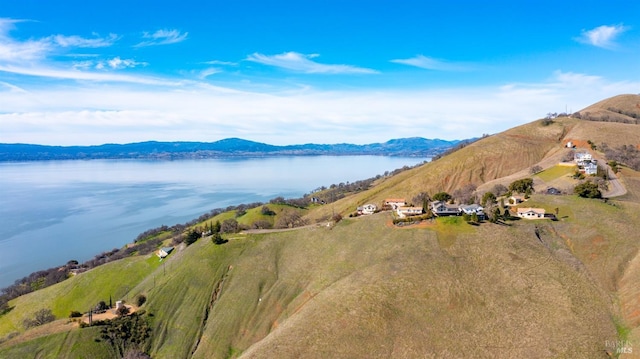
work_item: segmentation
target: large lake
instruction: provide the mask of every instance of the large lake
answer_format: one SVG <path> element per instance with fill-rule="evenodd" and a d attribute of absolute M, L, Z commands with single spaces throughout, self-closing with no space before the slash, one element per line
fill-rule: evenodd
<path fill-rule="evenodd" d="M 214 209 L 245 203 L 266 202 L 275 197 L 296 198 L 319 187 L 369 178 L 407 165 L 411 166 L 424 162 L 427 158 L 384 157 L 380 156 L 313 156 L 309 157 L 291 157 L 162 161 L 127 160 L 56 161 L 36 162 L 0 163 L 0 288 L 8 285 L 34 271 L 61 265 L 72 259 L 85 261 L 104 251 L 120 247 L 133 241 L 139 233 L 157 226 L 184 223 Z"/>

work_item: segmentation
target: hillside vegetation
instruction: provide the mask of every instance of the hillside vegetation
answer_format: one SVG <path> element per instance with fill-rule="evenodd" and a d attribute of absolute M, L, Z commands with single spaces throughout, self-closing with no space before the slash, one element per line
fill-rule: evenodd
<path fill-rule="evenodd" d="M 578 117 L 587 120 L 593 121 L 616 122 L 635 124 L 640 124 L 640 95 L 626 94 L 606 99 L 590 106 L 574 114 Z"/>
<path fill-rule="evenodd" d="M 534 184 L 570 182 L 567 171 L 554 166 L 569 150 L 564 146 L 569 139 L 581 144 L 606 142 L 609 146 L 640 145 L 640 128 L 633 124 L 593 122 L 563 117 L 544 124 L 539 120 L 480 140 L 435 161 L 377 181 L 373 187 L 330 204 L 314 206 L 304 212 L 309 223 L 318 223 L 294 230 L 278 230 L 225 235 L 228 242 L 218 246 L 206 237 L 187 247 L 183 244 L 161 263 L 156 256 L 134 257 L 93 269 L 54 286 L 13 300 L 13 309 L 0 318 L 0 358 L 108 358 L 114 355 L 95 327 L 81 329 L 64 319 L 25 331 L 19 324 L 40 308 L 51 308 L 58 319 L 113 295 L 115 300 L 129 300 L 143 293 L 148 299 L 140 308 L 152 329 L 152 336 L 143 349 L 154 358 L 432 358 L 455 357 L 492 358 L 584 358 L 633 357 L 640 349 L 640 241 L 634 233 L 640 233 L 640 173 L 624 167 L 618 175 L 628 191 L 624 196 L 606 201 L 580 198 L 573 195 L 552 196 L 534 192 L 526 205 L 558 212 L 558 221 L 513 221 L 503 225 L 486 222 L 473 226 L 456 217 L 443 218 L 408 227 L 393 227 L 389 212 L 355 218 L 346 217 L 360 204 L 379 203 L 389 197 L 410 199 L 420 192 L 452 191 L 468 184 L 487 189 L 492 185 L 532 176 L 529 168 L 538 165 L 547 170 L 535 175 Z M 269 220 L 258 210 L 248 210 L 245 219 Z M 338 212 L 346 218 L 330 226 L 323 222 Z M 634 348 L 632 356 L 616 353 L 617 345 Z M 216 219 L 234 217 L 229 212 Z M 285 207 L 273 207 L 279 214 Z"/>

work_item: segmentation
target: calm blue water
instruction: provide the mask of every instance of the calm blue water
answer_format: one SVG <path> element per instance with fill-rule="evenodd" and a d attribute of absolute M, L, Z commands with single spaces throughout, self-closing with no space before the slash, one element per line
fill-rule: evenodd
<path fill-rule="evenodd" d="M 275 197 L 296 198 L 323 185 L 364 179 L 405 166 L 418 164 L 427 159 L 372 156 L 319 156 L 315 157 L 293 157 L 164 161 L 126 160 L 59 161 L 11 163 L 0 163 L 0 287 L 4 287 L 34 271 L 64 264 L 69 260 L 85 261 L 104 251 L 120 247 L 133 241 L 138 234 L 152 228 L 186 222 L 214 209 L 243 203 L 266 202 Z"/>

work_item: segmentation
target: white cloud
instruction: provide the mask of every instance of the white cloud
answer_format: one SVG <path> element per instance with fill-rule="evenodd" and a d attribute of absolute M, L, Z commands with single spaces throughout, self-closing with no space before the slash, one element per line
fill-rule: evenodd
<path fill-rule="evenodd" d="M 36 40 L 29 40 L 21 42 L 13 40 L 9 35 L 10 32 L 15 29 L 15 24 L 24 21 L 4 18 L 0 18 L 0 61 L 8 61 L 12 62 L 25 61 L 29 61 L 42 58 L 51 51 L 53 47 L 50 41 L 44 39 Z"/>
<path fill-rule="evenodd" d="M 311 89 L 291 90 L 276 93 L 244 92 L 198 83 L 184 84 L 178 87 L 142 87 L 119 84 L 93 84 L 45 89 L 27 88 L 28 93 L 0 90 L 0 103 L 5 104 L 0 115 L 0 142 L 21 142 L 55 144 L 90 144 L 152 140 L 179 140 L 212 141 L 227 137 L 239 137 L 276 144 L 315 143 L 368 143 L 385 141 L 392 138 L 420 136 L 429 138 L 460 139 L 498 132 L 542 117 L 549 112 L 564 112 L 566 107 L 576 111 L 602 99 L 622 93 L 638 93 L 639 82 L 612 82 L 598 76 L 557 71 L 546 81 L 538 83 L 515 83 L 498 86 L 411 90 L 387 89 L 339 91 L 323 91 Z"/>
<path fill-rule="evenodd" d="M 140 84 L 170 86 L 177 86 L 182 83 L 178 81 L 173 81 L 166 79 L 141 76 L 124 75 L 112 73 L 84 71 L 76 70 L 87 68 L 87 62 L 80 63 L 75 69 L 64 69 L 40 65 L 31 67 L 27 66 L 5 65 L 0 65 L 0 72 L 3 72 L 22 75 L 55 79 L 107 82 L 119 82 Z M 96 69 L 103 69 L 105 65 L 97 64 Z"/>
<path fill-rule="evenodd" d="M 622 25 L 613 25 L 611 26 L 603 25 L 590 30 L 583 30 L 581 36 L 576 39 L 580 42 L 592 45 L 598 47 L 610 49 L 616 46 L 614 41 L 618 35 L 619 35 L 630 28 Z"/>
<path fill-rule="evenodd" d="M 107 60 L 93 60 L 77 61 L 73 63 L 73 69 L 87 71 L 92 69 L 103 70 L 110 69 L 114 70 L 118 70 L 128 68 L 133 68 L 141 66 L 146 66 L 149 64 L 145 62 L 139 62 L 132 59 L 122 59 L 119 57 L 115 57 Z"/>
<path fill-rule="evenodd" d="M 203 62 L 203 64 L 216 65 L 235 66 L 239 65 L 238 64 L 234 62 L 224 61 L 216 60 L 213 60 L 209 61 Z"/>
<path fill-rule="evenodd" d="M 198 76 L 200 79 L 204 79 L 212 75 L 223 72 L 221 69 L 211 67 L 203 70 L 199 72 Z"/>
<path fill-rule="evenodd" d="M 470 65 L 465 64 L 457 63 L 450 62 L 429 57 L 422 55 L 418 55 L 414 57 L 406 59 L 395 59 L 390 62 L 413 66 L 424 69 L 444 71 L 465 71 L 471 69 Z"/>
<path fill-rule="evenodd" d="M 143 34 L 143 38 L 150 39 L 139 43 L 134 47 L 140 47 L 172 44 L 181 42 L 187 39 L 188 31 L 183 33 L 176 29 L 166 30 L 168 29 L 161 29 L 153 33 L 145 32 Z"/>
<path fill-rule="evenodd" d="M 6 88 L 10 91 L 24 94 L 28 92 L 20 87 L 14 85 L 9 83 L 0 81 L 0 85 L 4 86 Z"/>
<path fill-rule="evenodd" d="M 54 35 L 43 38 L 18 41 L 12 38 L 9 34 L 15 28 L 15 24 L 25 21 L 2 18 L 0 18 L 0 62 L 22 63 L 42 60 L 63 48 L 90 48 L 107 47 L 113 45 L 118 38 L 116 34 L 111 34 L 107 37 L 84 38 L 76 35 L 70 36 L 58 35 Z"/>
<path fill-rule="evenodd" d="M 139 66 L 146 66 L 149 64 L 145 62 L 138 62 L 132 59 L 122 59 L 119 57 L 114 57 L 114 58 L 106 61 L 106 64 L 113 69 L 133 68 Z"/>
<path fill-rule="evenodd" d="M 323 64 L 310 60 L 319 56 L 318 54 L 311 54 L 307 55 L 294 52 L 288 52 L 276 55 L 267 55 L 256 53 L 248 56 L 246 60 L 289 70 L 310 74 L 314 73 L 333 74 L 372 74 L 379 72 L 375 70 L 348 65 L 338 64 Z"/>
<path fill-rule="evenodd" d="M 111 34 L 107 37 L 103 38 L 98 37 L 94 38 L 85 38 L 75 35 L 71 36 L 67 36 L 58 34 L 49 37 L 45 39 L 61 47 L 87 48 L 91 48 L 108 47 L 113 45 L 119 38 L 116 34 Z"/>

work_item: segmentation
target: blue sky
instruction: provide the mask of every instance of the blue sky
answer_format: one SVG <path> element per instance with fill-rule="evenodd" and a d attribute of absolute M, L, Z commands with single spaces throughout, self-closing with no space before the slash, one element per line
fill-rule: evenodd
<path fill-rule="evenodd" d="M 548 112 L 576 111 L 602 99 L 622 93 L 640 93 L 640 1 L 492 1 L 488 2 L 462 1 L 180 1 L 113 1 L 101 3 L 78 1 L 3 0 L 0 9 L 0 142 L 66 145 L 138 142 L 149 140 L 176 141 L 213 141 L 234 136 L 272 144 L 317 143 L 369 143 L 404 137 L 462 139 L 500 131 L 544 116 Z"/>

